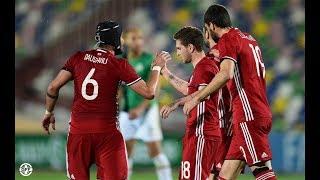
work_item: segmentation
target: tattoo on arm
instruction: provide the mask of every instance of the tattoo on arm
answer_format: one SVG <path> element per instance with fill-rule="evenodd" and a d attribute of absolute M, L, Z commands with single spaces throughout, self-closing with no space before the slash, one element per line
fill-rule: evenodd
<path fill-rule="evenodd" d="M 172 81 L 172 83 L 180 87 L 182 87 L 186 85 L 187 83 L 187 82 L 179 78 L 178 78 L 172 74 L 170 73 L 168 77 L 169 77 L 170 81 Z"/>

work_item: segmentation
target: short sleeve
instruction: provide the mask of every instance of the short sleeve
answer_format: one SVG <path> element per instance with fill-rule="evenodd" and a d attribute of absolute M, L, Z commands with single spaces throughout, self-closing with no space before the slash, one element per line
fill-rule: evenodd
<path fill-rule="evenodd" d="M 219 40 L 217 49 L 219 49 L 219 57 L 221 61 L 224 59 L 230 59 L 234 61 L 235 62 L 237 62 L 237 54 L 239 45 L 238 47 L 238 42 L 236 38 L 228 37 L 223 37 Z"/>
<path fill-rule="evenodd" d="M 132 85 L 140 80 L 141 80 L 141 78 L 136 72 L 133 67 L 129 64 L 127 60 L 120 60 L 120 65 L 119 70 L 120 76 L 120 80 L 124 82 L 127 86 L 131 86 Z"/>
<path fill-rule="evenodd" d="M 64 70 L 71 72 L 73 75 L 74 70 L 75 62 L 77 55 L 78 57 L 79 52 L 76 53 L 69 58 L 66 62 L 62 68 Z"/>

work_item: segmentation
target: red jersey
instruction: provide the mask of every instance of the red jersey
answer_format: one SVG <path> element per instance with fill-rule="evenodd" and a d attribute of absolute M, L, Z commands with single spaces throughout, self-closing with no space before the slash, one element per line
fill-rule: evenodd
<path fill-rule="evenodd" d="M 221 129 L 222 129 L 226 136 L 231 136 L 232 134 L 232 106 L 231 99 L 232 101 L 231 95 L 229 91 L 227 86 L 224 86 L 218 94 L 218 103 L 217 107 L 219 119 L 219 124 Z M 219 51 L 217 45 L 214 45 L 210 51 L 211 51 L 210 54 L 208 52 L 207 56 L 211 56 L 219 70 L 220 68 L 220 64 L 221 62 L 219 58 Z M 213 51 L 213 55 L 212 53 Z"/>
<path fill-rule="evenodd" d="M 118 87 L 122 81 L 123 82 L 130 86 L 141 79 L 136 73 L 132 66 L 124 59 L 119 59 L 109 52 L 101 49 L 93 50 L 78 52 L 69 58 L 62 69 L 66 70 L 72 73 L 74 84 L 74 97 L 71 114 L 70 131 L 72 133 L 94 133 L 107 132 L 110 130 L 117 128 L 117 120 L 118 112 L 117 95 Z"/>
<path fill-rule="evenodd" d="M 227 85 L 232 97 L 233 119 L 237 122 L 250 121 L 256 118 L 270 118 L 272 117 L 267 98 L 266 92 L 265 69 L 261 54 L 261 51 L 256 40 L 250 35 L 246 33 L 242 33 L 238 28 L 232 28 L 220 38 L 217 44 L 217 48 L 219 51 L 219 58 L 222 60 L 226 58 L 233 60 L 235 63 L 235 70 L 233 80 L 228 82 Z"/>
<path fill-rule="evenodd" d="M 186 130 L 187 134 L 192 134 L 198 136 L 202 136 L 216 138 L 216 137 L 220 138 L 221 136 L 217 107 L 218 97 L 218 93 L 213 93 L 207 99 L 203 101 L 194 108 L 191 111 L 187 119 Z M 213 61 L 212 58 L 206 57 L 199 61 L 195 67 L 191 77 L 189 81 L 188 92 L 189 95 L 203 88 L 208 84 L 209 84 L 214 77 L 217 72 L 218 72 L 218 68 Z"/>

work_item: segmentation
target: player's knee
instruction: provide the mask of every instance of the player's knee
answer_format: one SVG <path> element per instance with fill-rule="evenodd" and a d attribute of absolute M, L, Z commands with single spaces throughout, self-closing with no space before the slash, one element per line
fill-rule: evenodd
<path fill-rule="evenodd" d="M 219 178 L 223 178 L 229 180 L 231 180 L 236 179 L 239 174 L 238 175 L 238 171 L 239 167 L 242 167 L 243 161 L 239 160 L 225 160 L 219 173 Z"/>
<path fill-rule="evenodd" d="M 217 180 L 225 180 L 223 179 L 228 180 L 230 180 L 234 178 L 234 174 L 236 174 L 231 171 L 230 172 L 230 168 L 222 168 L 218 175 L 216 177 Z"/>

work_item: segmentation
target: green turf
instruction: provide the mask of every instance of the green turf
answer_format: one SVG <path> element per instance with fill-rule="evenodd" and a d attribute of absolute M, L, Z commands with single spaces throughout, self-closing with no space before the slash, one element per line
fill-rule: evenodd
<path fill-rule="evenodd" d="M 17 180 L 66 180 L 66 176 L 65 176 L 64 172 L 58 171 L 36 171 L 36 170 L 28 177 L 21 176 L 19 173 L 16 173 L 15 178 Z M 135 171 L 132 176 L 131 180 L 157 180 L 155 173 L 152 171 Z M 304 180 L 305 176 L 301 174 L 287 174 L 285 175 L 283 174 L 278 176 L 278 180 Z M 250 174 L 245 174 L 247 175 L 242 175 L 237 179 L 242 180 L 254 180 L 253 176 Z M 91 173 L 91 180 L 95 180 L 95 173 L 93 170 Z M 174 172 L 174 179 L 178 179 L 178 174 L 176 169 Z"/>

